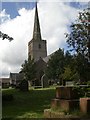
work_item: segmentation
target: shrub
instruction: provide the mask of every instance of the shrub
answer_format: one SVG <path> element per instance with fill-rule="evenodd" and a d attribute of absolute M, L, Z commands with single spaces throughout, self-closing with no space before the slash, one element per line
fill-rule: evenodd
<path fill-rule="evenodd" d="M 73 90 L 77 91 L 79 99 L 81 97 L 90 97 L 90 91 L 88 87 L 86 86 L 87 87 L 83 86 L 77 86 L 73 88 L 75 89 Z"/>

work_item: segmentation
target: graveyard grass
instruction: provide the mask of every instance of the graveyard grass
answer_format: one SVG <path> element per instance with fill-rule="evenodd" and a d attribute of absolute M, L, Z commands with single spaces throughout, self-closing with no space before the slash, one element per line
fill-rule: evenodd
<path fill-rule="evenodd" d="M 2 111 L 2 117 L 5 118 L 44 118 L 43 112 L 44 114 L 44 109 L 50 108 L 50 105 L 51 101 L 55 96 L 55 86 L 54 88 L 50 87 L 52 88 L 35 89 L 32 89 L 27 92 L 23 92 L 15 89 L 7 89 L 2 91 L 2 94 L 13 94 L 14 98 L 14 100 L 12 101 L 7 101 L 3 102 Z"/>

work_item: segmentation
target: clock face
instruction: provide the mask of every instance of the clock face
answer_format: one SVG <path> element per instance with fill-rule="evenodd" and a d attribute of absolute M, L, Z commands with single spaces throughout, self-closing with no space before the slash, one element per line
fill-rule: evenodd
<path fill-rule="evenodd" d="M 38 45 L 39 49 L 41 49 L 41 44 Z"/>

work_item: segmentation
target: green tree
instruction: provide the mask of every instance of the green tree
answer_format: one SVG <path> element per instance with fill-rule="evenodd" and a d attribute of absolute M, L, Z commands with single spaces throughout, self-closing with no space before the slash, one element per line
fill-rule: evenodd
<path fill-rule="evenodd" d="M 64 51 L 61 49 L 60 49 L 54 53 L 51 57 L 51 58 L 48 63 L 47 70 L 46 68 L 46 73 L 48 77 L 48 78 L 52 79 L 56 80 L 54 79 L 59 79 L 59 78 L 62 73 L 64 69 Z"/>
<path fill-rule="evenodd" d="M 71 55 L 69 51 L 66 51 L 65 55 L 64 56 L 64 72 L 62 74 L 62 79 L 65 80 L 71 80 L 75 81 L 79 80 L 79 76 L 76 69 L 76 64 L 75 57 L 72 55 Z"/>
<path fill-rule="evenodd" d="M 90 80 L 90 74 L 89 76 L 90 66 L 90 62 L 89 64 L 88 59 L 90 59 L 90 46 L 89 48 L 90 40 L 90 32 L 89 34 L 90 30 L 90 11 L 89 13 L 90 8 L 88 9 L 86 9 L 81 12 L 79 12 L 78 18 L 75 23 L 72 23 L 70 27 L 71 28 L 71 32 L 70 34 L 66 34 L 67 42 L 72 51 L 75 51 L 75 54 L 72 68 L 74 68 L 74 71 L 78 71 L 74 73 L 77 73 L 80 79 L 80 80 L 85 81 L 86 81 Z"/>
<path fill-rule="evenodd" d="M 27 80 L 31 80 L 35 78 L 35 67 L 34 60 L 31 60 L 30 56 L 28 60 L 29 61 L 25 60 L 25 61 L 22 65 L 21 72 L 25 73 L 24 74 L 25 79 Z"/>
<path fill-rule="evenodd" d="M 70 34 L 66 34 L 67 42 L 70 48 L 71 46 L 73 51 L 74 49 L 76 53 L 80 53 L 84 55 L 85 56 L 87 56 L 88 50 L 88 46 L 87 48 L 88 42 L 90 43 L 90 39 L 89 41 L 90 38 L 89 31 L 90 33 L 90 11 L 88 9 L 84 9 L 86 10 L 83 10 L 83 12 L 79 12 L 79 14 L 78 18 L 75 23 L 72 23 L 70 27 L 71 29 L 71 33 Z"/>
<path fill-rule="evenodd" d="M 75 63 L 74 64 L 75 68 L 78 73 L 80 77 L 80 82 L 85 82 L 86 80 L 86 82 L 90 80 L 90 72 L 89 74 L 90 70 L 90 67 L 88 61 L 83 55 L 79 53 L 80 54 L 76 55 L 74 59 L 75 59 Z"/>
<path fill-rule="evenodd" d="M 73 73 L 70 67 L 68 66 L 64 68 L 64 73 L 62 74 L 62 78 L 65 80 L 72 80 Z"/>
<path fill-rule="evenodd" d="M 65 60 L 65 67 L 71 64 L 73 59 L 73 57 L 68 50 L 67 50 L 64 56 Z"/>
<path fill-rule="evenodd" d="M 63 79 L 66 80 L 71 80 L 71 76 L 72 72 L 70 68 L 71 67 L 66 67 L 64 73 L 62 75 Z"/>

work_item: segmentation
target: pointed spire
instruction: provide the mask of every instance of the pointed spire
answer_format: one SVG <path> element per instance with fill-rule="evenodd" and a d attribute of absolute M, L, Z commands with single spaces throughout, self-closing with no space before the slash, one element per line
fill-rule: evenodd
<path fill-rule="evenodd" d="M 34 20 L 34 24 L 33 37 L 34 40 L 41 40 L 41 35 L 40 26 L 38 14 L 37 3 L 36 1 L 36 3 L 35 16 Z"/>

